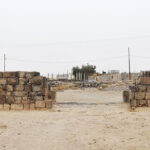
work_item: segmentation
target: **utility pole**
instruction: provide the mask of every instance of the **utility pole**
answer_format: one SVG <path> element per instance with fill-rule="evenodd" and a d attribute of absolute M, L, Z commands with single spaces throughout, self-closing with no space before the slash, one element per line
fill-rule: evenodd
<path fill-rule="evenodd" d="M 129 70 L 129 80 L 131 80 L 131 71 L 130 58 L 130 48 L 128 48 L 128 58 Z"/>
<path fill-rule="evenodd" d="M 4 53 L 4 73 L 6 70 L 6 55 Z"/>

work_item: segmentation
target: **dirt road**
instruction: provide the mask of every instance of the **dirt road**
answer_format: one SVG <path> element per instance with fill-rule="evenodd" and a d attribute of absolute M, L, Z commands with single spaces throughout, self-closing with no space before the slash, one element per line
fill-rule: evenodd
<path fill-rule="evenodd" d="M 51 111 L 33 111 L 29 112 L 25 111 L 21 112 L 10 112 L 0 111 L 0 150 L 150 150 L 150 135 L 149 131 L 150 127 L 150 111 L 133 112 L 129 112 L 126 104 L 122 104 L 122 93 L 119 91 L 101 91 L 90 89 L 84 90 L 68 90 L 64 92 L 57 92 L 57 103 Z"/>

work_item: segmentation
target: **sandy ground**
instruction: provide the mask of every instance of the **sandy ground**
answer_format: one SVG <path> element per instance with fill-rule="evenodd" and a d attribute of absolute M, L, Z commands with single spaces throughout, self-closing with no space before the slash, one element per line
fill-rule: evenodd
<path fill-rule="evenodd" d="M 19 112 L 14 112 L 0 111 L 0 150 L 150 150 L 150 111 L 130 112 L 127 105 L 122 103 L 122 96 L 121 91 L 99 91 L 95 89 L 88 89 L 84 90 L 68 90 L 64 92 L 58 92 L 57 97 L 57 103 L 51 111 L 33 111 L 29 112 L 25 111 Z"/>

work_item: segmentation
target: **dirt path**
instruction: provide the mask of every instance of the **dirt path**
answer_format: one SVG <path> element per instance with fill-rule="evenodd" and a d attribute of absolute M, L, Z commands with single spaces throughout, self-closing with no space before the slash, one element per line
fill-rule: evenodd
<path fill-rule="evenodd" d="M 121 92 L 117 91 L 100 91 L 89 89 L 83 91 L 79 90 L 74 91 L 70 90 L 63 92 L 58 92 L 57 97 L 57 103 L 51 111 L 47 111 L 17 112 L 0 112 L 0 150 L 68 150 L 150 150 L 150 135 L 149 131 L 150 127 L 150 111 L 134 112 L 129 112 L 127 106 L 121 103 L 122 99 Z"/>

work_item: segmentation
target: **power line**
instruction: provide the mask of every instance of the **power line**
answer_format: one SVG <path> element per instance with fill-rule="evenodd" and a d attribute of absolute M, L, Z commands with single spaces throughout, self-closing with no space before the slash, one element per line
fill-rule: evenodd
<path fill-rule="evenodd" d="M 108 60 L 118 59 L 123 58 L 127 58 L 127 55 L 122 55 L 124 56 L 120 56 L 112 57 L 104 58 L 100 59 L 102 58 L 96 59 L 86 60 L 82 60 L 68 61 L 43 61 L 31 60 L 17 59 L 11 59 L 10 57 L 9 61 L 17 61 L 22 62 L 37 63 L 76 63 L 83 62 L 81 63 L 90 62 L 96 62 Z"/>

